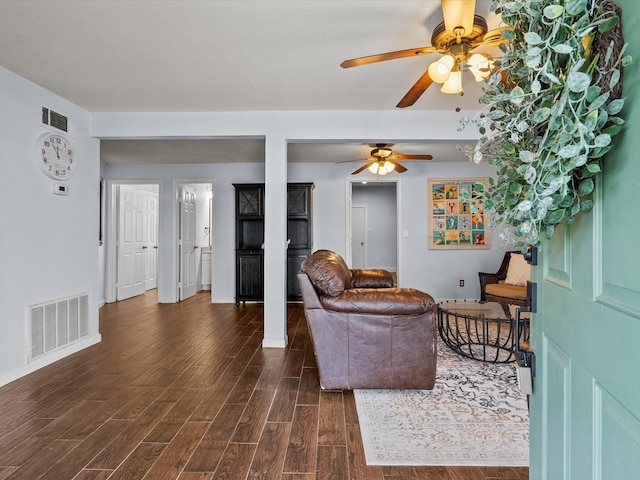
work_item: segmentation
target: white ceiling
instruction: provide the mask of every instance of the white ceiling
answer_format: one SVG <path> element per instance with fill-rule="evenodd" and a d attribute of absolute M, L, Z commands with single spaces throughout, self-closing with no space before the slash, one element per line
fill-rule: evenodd
<path fill-rule="evenodd" d="M 294 111 L 307 110 L 396 110 L 396 104 L 435 58 L 431 55 L 401 59 L 348 69 L 338 66 L 344 59 L 429 45 L 433 28 L 442 21 L 440 0 L 215 0 L 211 1 L 171 0 L 162 1 L 70 0 L 0 0 L 0 65 L 92 112 Z M 188 149 L 190 163 L 218 161 L 240 149 L 251 155 L 264 156 L 260 140 L 190 140 Z M 184 140 L 164 141 L 104 141 L 103 156 L 108 163 L 123 163 L 123 149 L 159 164 L 164 157 L 157 155 L 178 147 L 184 156 L 185 146 L 171 143 Z M 435 84 L 410 109 L 476 109 L 480 88 L 467 73 L 464 96 L 442 94 Z M 303 144 L 290 148 L 290 156 L 303 149 L 306 162 L 329 157 L 329 145 Z M 486 18 L 490 29 L 498 26 L 498 19 L 489 12 L 490 0 L 477 0 L 476 13 Z M 395 145 L 396 153 L 430 153 L 442 145 Z M 355 143 L 344 155 L 360 158 L 370 147 Z M 346 149 L 345 143 L 333 147 Z M 220 155 L 211 155 L 212 147 Z"/>

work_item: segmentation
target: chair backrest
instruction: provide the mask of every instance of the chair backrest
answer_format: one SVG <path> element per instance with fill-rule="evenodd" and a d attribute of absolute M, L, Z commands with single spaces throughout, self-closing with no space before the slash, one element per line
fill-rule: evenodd
<path fill-rule="evenodd" d="M 350 288 L 351 278 L 349 270 L 343 258 L 337 253 L 327 250 L 318 250 L 308 257 L 303 263 L 301 267 L 301 271 L 307 274 L 311 282 L 316 289 L 326 295 L 334 297 L 340 295 L 345 289 Z"/>

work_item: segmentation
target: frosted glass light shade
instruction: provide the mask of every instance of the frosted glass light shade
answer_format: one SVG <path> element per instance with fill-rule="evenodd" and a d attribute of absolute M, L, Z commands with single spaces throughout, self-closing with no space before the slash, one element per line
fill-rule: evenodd
<path fill-rule="evenodd" d="M 386 161 L 387 162 L 377 161 L 368 167 L 368 169 L 371 173 L 382 176 L 385 175 L 394 169 L 394 165 L 390 162 Z M 387 164 L 391 166 L 391 169 L 388 168 Z"/>
<path fill-rule="evenodd" d="M 384 166 L 385 173 L 389 173 L 395 169 L 395 165 L 392 163 L 388 161 L 385 161 Z"/>
<path fill-rule="evenodd" d="M 480 82 L 488 77 L 489 77 L 492 64 L 491 60 L 485 56 L 477 53 L 470 56 L 468 60 L 469 69 L 472 73 L 476 81 Z"/>
<path fill-rule="evenodd" d="M 464 29 L 463 34 L 468 35 L 472 33 L 476 0 L 441 0 L 441 3 L 447 35 L 454 37 L 455 35 L 454 31 L 456 27 L 461 27 Z"/>
<path fill-rule="evenodd" d="M 441 92 L 449 94 L 458 94 L 463 91 L 462 84 L 462 77 L 460 69 L 451 72 L 448 78 L 441 88 Z"/>
<path fill-rule="evenodd" d="M 434 82 L 439 83 L 444 83 L 449 77 L 450 73 L 455 61 L 453 56 L 449 55 L 443 55 L 438 61 L 434 62 L 429 66 L 428 71 L 430 77 Z"/>

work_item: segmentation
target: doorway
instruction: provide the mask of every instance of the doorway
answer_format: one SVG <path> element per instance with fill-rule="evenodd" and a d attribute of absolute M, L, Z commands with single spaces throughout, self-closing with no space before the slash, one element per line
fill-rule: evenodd
<path fill-rule="evenodd" d="M 370 182 L 365 183 L 349 180 L 348 184 L 347 229 L 347 262 L 354 268 L 382 268 L 388 270 L 397 276 L 399 268 L 399 243 L 398 233 L 400 229 L 398 224 L 400 217 L 399 186 L 398 181 Z"/>
<path fill-rule="evenodd" d="M 179 300 L 180 267 L 176 270 L 175 266 L 179 264 L 179 245 L 180 233 L 178 195 L 174 196 L 170 204 L 160 202 L 161 182 L 115 181 L 108 185 L 106 256 L 106 302 L 112 302 L 142 294 L 151 289 L 158 288 L 158 298 L 161 303 L 175 303 Z M 196 247 L 193 257 L 193 267 L 190 273 L 196 291 L 212 289 L 213 277 L 213 201 L 212 182 L 198 183 L 184 183 L 195 188 L 197 202 L 192 247 Z M 153 195 L 155 215 L 145 215 L 140 196 Z M 174 182 L 177 193 L 182 183 Z M 129 240 L 126 245 L 120 243 L 125 236 Z"/>
<path fill-rule="evenodd" d="M 112 200 L 115 211 L 115 221 L 111 222 L 113 234 L 110 239 L 113 246 L 113 252 L 115 256 L 113 279 L 109 286 L 113 293 L 113 298 L 118 301 L 143 294 L 148 290 L 157 288 L 159 195 L 159 184 L 118 184 L 112 186 Z"/>
<path fill-rule="evenodd" d="M 212 290 L 213 282 L 212 276 L 213 238 L 213 198 L 212 183 L 201 183 L 189 182 L 177 184 L 178 194 L 177 217 L 177 236 L 176 240 L 178 263 L 176 284 L 177 288 L 177 300 L 182 301 L 193 296 L 203 290 Z"/>

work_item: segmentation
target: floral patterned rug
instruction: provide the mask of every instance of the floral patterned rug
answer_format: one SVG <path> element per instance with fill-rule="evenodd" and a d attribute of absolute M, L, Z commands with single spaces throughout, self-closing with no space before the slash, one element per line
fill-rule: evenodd
<path fill-rule="evenodd" d="M 514 365 L 485 363 L 458 356 L 440 342 L 439 347 L 436 385 L 433 390 L 354 390 L 367 465 L 403 465 L 422 466 L 426 465 L 473 466 L 528 466 L 528 412 L 526 398 L 518 389 Z"/>

